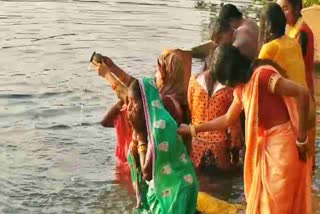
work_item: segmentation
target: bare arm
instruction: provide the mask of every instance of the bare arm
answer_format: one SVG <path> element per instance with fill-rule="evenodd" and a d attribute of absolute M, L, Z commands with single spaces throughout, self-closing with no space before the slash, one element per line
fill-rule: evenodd
<path fill-rule="evenodd" d="M 239 119 L 242 108 L 241 103 L 236 99 L 234 99 L 227 113 L 210 121 L 196 126 L 195 129 L 196 133 L 203 132 L 218 130 L 223 130 L 227 128 L 228 126 L 232 125 Z M 190 135 L 190 127 L 186 125 L 182 124 L 178 130 L 177 129 L 178 134 L 183 135 Z"/>
<path fill-rule="evenodd" d="M 126 103 L 127 96 L 128 92 L 128 87 L 117 78 L 115 76 L 111 71 L 110 67 L 103 61 L 102 63 L 98 63 L 94 61 L 91 64 L 94 69 L 98 72 L 98 74 L 109 82 L 113 89 L 116 93 L 119 99 Z"/>
<path fill-rule="evenodd" d="M 307 135 L 307 124 L 309 109 L 309 93 L 307 88 L 292 81 L 284 78 L 279 78 L 279 79 L 276 83 L 274 89 L 274 93 L 278 95 L 283 96 L 295 97 L 297 101 L 297 105 L 299 117 L 299 127 L 298 140 L 302 142 L 306 139 Z"/>
<path fill-rule="evenodd" d="M 115 118 L 116 118 L 120 111 L 122 107 L 123 103 L 124 102 L 120 100 L 114 105 L 113 105 L 105 115 L 101 122 L 101 125 L 104 127 L 114 127 L 114 126 L 113 122 Z"/>
<path fill-rule="evenodd" d="M 212 120 L 206 123 L 201 124 L 195 127 L 197 133 L 200 132 L 204 132 L 225 129 L 229 126 L 232 125 L 239 119 L 241 111 L 241 107 L 238 105 L 240 105 L 236 99 L 235 98 L 231 105 L 226 114 Z"/>
<path fill-rule="evenodd" d="M 115 64 L 113 63 L 110 67 L 111 72 L 126 86 L 129 87 L 129 86 L 135 79 L 135 78 L 126 72 Z"/>
<path fill-rule="evenodd" d="M 152 162 L 153 160 L 152 145 L 149 144 L 148 147 L 146 155 L 146 157 L 144 165 L 142 168 L 143 178 L 148 181 L 150 181 L 152 178 Z"/>
<path fill-rule="evenodd" d="M 191 50 L 192 58 L 202 58 L 202 59 L 206 57 L 210 54 L 210 52 L 214 50 L 217 46 L 212 40 L 210 40 L 198 46 L 192 48 Z"/>

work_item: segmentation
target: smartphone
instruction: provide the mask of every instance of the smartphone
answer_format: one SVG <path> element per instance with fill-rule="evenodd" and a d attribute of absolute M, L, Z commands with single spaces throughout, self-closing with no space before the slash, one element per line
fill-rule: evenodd
<path fill-rule="evenodd" d="M 100 63 L 102 62 L 102 55 L 98 53 L 97 53 L 94 51 L 91 56 L 90 61 L 90 62 L 94 61 Z"/>

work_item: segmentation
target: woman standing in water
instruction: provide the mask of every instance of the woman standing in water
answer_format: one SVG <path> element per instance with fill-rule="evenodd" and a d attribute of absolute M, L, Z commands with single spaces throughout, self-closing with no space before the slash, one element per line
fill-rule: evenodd
<path fill-rule="evenodd" d="M 157 66 L 160 68 L 156 70 L 157 87 L 161 95 L 161 98 L 166 108 L 177 122 L 179 124 L 183 122 L 188 122 L 187 92 L 188 84 L 191 72 L 191 55 L 186 54 L 178 50 L 171 51 L 166 49 L 157 61 Z M 132 131 L 127 119 L 127 105 L 128 86 L 136 79 L 117 66 L 111 59 L 104 57 L 103 63 L 97 63 L 93 61 L 92 65 L 97 72 L 111 84 L 112 88 L 118 96 L 119 100 L 115 105 L 111 107 L 104 117 L 101 123 L 104 127 L 115 127 L 117 134 L 116 157 L 121 162 L 127 162 L 127 151 L 133 135 Z"/>
<path fill-rule="evenodd" d="M 269 61 L 263 60 L 257 60 L 250 66 L 251 62 L 242 55 L 238 49 L 232 46 L 223 46 L 219 51 L 215 67 L 218 81 L 226 85 L 235 87 L 234 100 L 226 114 L 206 123 L 195 126 L 181 125 L 177 132 L 183 135 L 190 135 L 195 136 L 197 133 L 223 129 L 232 124 L 238 119 L 241 111 L 245 110 L 246 122 L 246 153 L 244 169 L 245 191 L 247 203 L 246 214 L 262 214 L 266 213 L 275 214 L 311 214 L 311 186 L 310 171 L 306 149 L 308 145 L 306 123 L 308 112 L 309 95 L 306 88 L 282 77 L 279 73 L 276 65 Z M 291 117 L 299 117 L 299 124 L 294 121 Z M 297 111 L 290 111 L 287 106 L 297 108 Z M 291 104 L 293 99 L 297 99 L 296 105 Z M 298 113 L 298 115 L 291 114 Z"/>
<path fill-rule="evenodd" d="M 268 3 L 263 9 L 260 15 L 260 29 L 259 42 L 262 46 L 261 50 L 259 54 L 259 59 L 269 59 L 275 62 L 282 68 L 279 72 L 287 78 L 297 83 L 299 83 L 307 87 L 308 85 L 306 80 L 307 72 L 305 72 L 305 64 L 303 60 L 303 55 L 299 43 L 294 39 L 285 34 L 286 20 L 285 14 L 282 11 L 280 6 L 275 3 Z M 314 157 L 315 137 L 315 103 L 311 96 L 310 98 L 309 104 L 310 106 L 308 120 L 308 137 L 310 144 L 310 153 L 312 158 L 311 165 L 315 163 Z"/>
<path fill-rule="evenodd" d="M 308 87 L 314 97 L 314 38 L 312 30 L 309 27 L 304 21 L 301 15 L 301 11 L 303 7 L 302 0 L 277 0 L 277 2 L 281 7 L 286 17 L 287 27 L 287 35 L 292 38 L 296 39 L 299 43 L 301 47 L 303 55 L 306 76 L 306 80 Z M 315 123 L 316 117 L 315 110 L 316 112 L 315 106 L 312 110 L 312 115 L 310 118 L 309 132 L 308 135 L 311 145 L 311 151 L 313 160 L 312 162 L 314 170 L 316 165 L 315 162 L 315 150 L 316 132 Z"/>
<path fill-rule="evenodd" d="M 135 81 L 130 85 L 128 93 L 128 117 L 137 135 L 137 141 L 133 140 L 130 146 L 128 160 L 131 169 L 132 181 L 138 194 L 138 213 L 143 213 L 145 210 L 155 214 L 194 214 L 196 210 L 196 206 L 198 189 L 198 183 L 192 163 L 183 144 L 182 138 L 176 135 L 177 125 L 175 121 L 162 104 L 160 95 L 153 78 L 145 78 L 141 81 Z M 146 161 L 141 161 L 140 151 L 147 150 Z"/>
<path fill-rule="evenodd" d="M 302 17 L 301 12 L 303 5 L 302 0 L 277 0 L 277 2 L 281 7 L 285 15 L 287 24 L 287 35 L 292 38 L 296 39 L 299 43 L 301 47 L 303 55 L 305 65 L 306 75 L 306 80 L 309 88 L 313 96 L 314 92 L 314 39 L 313 34 L 311 30 L 308 25 L 304 22 Z"/>
<path fill-rule="evenodd" d="M 195 167 L 206 174 L 216 173 L 216 175 L 223 174 L 237 170 L 237 165 L 239 161 L 239 152 L 243 145 L 240 122 L 240 121 L 224 130 L 220 130 L 212 132 L 199 133 L 196 138 L 192 138 L 191 151 L 191 155 L 190 155 Z M 202 73 L 196 75 L 192 75 L 190 79 L 188 93 L 188 100 L 191 117 L 192 124 L 198 124 L 209 121 L 216 117 L 220 116 L 226 113 L 233 99 L 233 89 L 225 86 L 218 82 L 215 75 L 214 66 L 215 53 L 213 50 L 210 55 L 206 58 L 204 69 Z M 229 23 L 220 19 L 216 19 L 210 25 L 209 31 L 211 32 L 209 37 L 214 38 L 217 45 L 229 44 L 233 44 L 233 30 L 229 24 Z M 204 188 L 208 189 L 206 184 Z"/>

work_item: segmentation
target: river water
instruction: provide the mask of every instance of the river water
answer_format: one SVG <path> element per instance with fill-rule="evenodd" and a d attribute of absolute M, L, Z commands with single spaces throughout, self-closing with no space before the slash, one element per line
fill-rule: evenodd
<path fill-rule="evenodd" d="M 129 213 L 135 203 L 127 169 L 117 165 L 114 157 L 115 139 L 114 130 L 102 128 L 99 123 L 106 109 L 115 102 L 116 98 L 111 89 L 94 71 L 88 71 L 88 59 L 94 50 L 111 57 L 116 63 L 135 76 L 151 75 L 155 69 L 156 58 L 164 47 L 188 48 L 206 40 L 206 28 L 210 17 L 216 13 L 216 9 L 199 8 L 194 0 L 102 0 L 18 1 L 0 1 L 0 191 L 0 213 Z M 208 182 L 208 189 L 214 188 L 218 197 L 234 202 L 243 201 L 241 175 L 234 178 L 219 178 L 220 185 Z M 320 177 L 317 170 L 314 188 L 317 194 L 317 182 Z M 194 71 L 199 70 L 201 62 L 195 61 Z"/>

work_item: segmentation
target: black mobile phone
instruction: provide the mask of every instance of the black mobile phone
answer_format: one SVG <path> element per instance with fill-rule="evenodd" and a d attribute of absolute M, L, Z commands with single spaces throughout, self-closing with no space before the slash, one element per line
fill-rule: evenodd
<path fill-rule="evenodd" d="M 90 62 L 94 61 L 99 63 L 103 62 L 102 61 L 103 56 L 101 54 L 97 53 L 94 51 L 92 55 L 91 54 Z"/>

